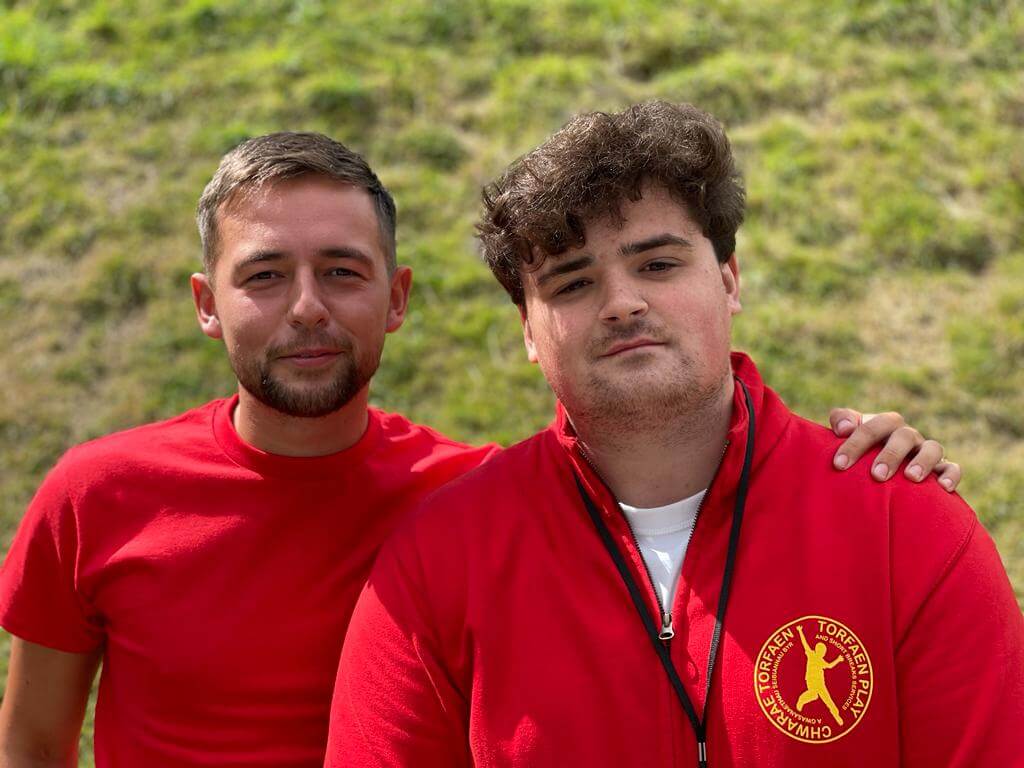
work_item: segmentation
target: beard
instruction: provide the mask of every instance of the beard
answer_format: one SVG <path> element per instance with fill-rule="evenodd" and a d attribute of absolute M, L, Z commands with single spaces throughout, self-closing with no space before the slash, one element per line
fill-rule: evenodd
<path fill-rule="evenodd" d="M 230 364 L 241 386 L 263 404 L 288 416 L 308 418 L 322 417 L 338 411 L 350 402 L 369 382 L 379 366 L 381 347 L 360 357 L 347 340 L 336 338 L 324 333 L 311 333 L 303 336 L 287 346 L 270 347 L 256 355 L 245 355 L 237 351 L 229 351 Z M 309 383 L 291 384 L 273 373 L 272 367 L 275 360 L 301 349 L 319 347 L 341 350 L 332 373 L 325 371 L 296 371 L 297 378 L 309 378 Z"/>
<path fill-rule="evenodd" d="M 657 432 L 667 427 L 695 420 L 699 422 L 703 414 L 718 403 L 731 373 L 728 350 L 724 350 L 720 360 L 698 359 L 678 346 L 662 329 L 645 320 L 613 331 L 587 345 L 586 358 L 593 362 L 585 376 L 576 381 L 557 375 L 548 378 L 553 390 L 574 421 L 602 431 Z M 643 336 L 665 344 L 661 349 L 635 353 L 627 359 L 601 361 L 601 355 L 614 344 Z"/>

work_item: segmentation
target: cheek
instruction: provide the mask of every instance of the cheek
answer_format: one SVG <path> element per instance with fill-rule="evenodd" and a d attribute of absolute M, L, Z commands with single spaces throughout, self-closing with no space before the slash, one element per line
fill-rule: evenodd
<path fill-rule="evenodd" d="M 564 363 L 570 362 L 576 354 L 585 348 L 586 340 L 577 318 L 567 313 L 545 311 L 538 314 L 532 325 L 534 341 L 541 364 Z"/>
<path fill-rule="evenodd" d="M 688 343 L 697 359 L 704 360 L 710 367 L 718 368 L 720 358 L 728 358 L 731 345 L 731 316 L 724 302 L 716 302 L 707 306 L 705 312 L 691 317 L 688 327 L 692 329 Z"/>
<path fill-rule="evenodd" d="M 388 315 L 388 304 L 377 296 L 364 295 L 364 296 L 339 297 L 330 308 L 330 314 L 334 323 L 354 336 L 360 338 L 374 338 L 384 334 Z"/>
<path fill-rule="evenodd" d="M 243 349 L 262 344 L 269 336 L 273 327 L 271 316 L 266 307 L 250 300 L 243 300 L 231 304 L 219 313 L 224 334 L 224 340 L 229 349 Z"/>

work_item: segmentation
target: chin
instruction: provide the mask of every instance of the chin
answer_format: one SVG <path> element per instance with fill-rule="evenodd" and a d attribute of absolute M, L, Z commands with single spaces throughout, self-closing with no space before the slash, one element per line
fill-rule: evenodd
<path fill-rule="evenodd" d="M 320 387 L 315 389 L 291 387 L 273 389 L 271 396 L 265 390 L 260 398 L 266 405 L 289 416 L 305 418 L 320 418 L 340 411 L 351 402 L 358 393 L 358 389 L 339 389 L 335 387 Z"/>
<path fill-rule="evenodd" d="M 286 376 L 278 375 L 267 367 L 260 369 L 240 368 L 235 371 L 241 385 L 263 404 L 276 411 L 289 416 L 307 418 L 318 418 L 338 412 L 352 401 L 366 386 L 375 371 L 375 366 L 360 369 L 350 363 L 342 368 L 333 367 L 320 371 L 309 371 L 309 375 L 292 373 Z"/>
<path fill-rule="evenodd" d="M 629 374 L 596 382 L 591 388 L 590 397 L 602 403 L 603 407 L 639 418 L 653 417 L 662 419 L 690 414 L 708 407 L 717 402 L 722 391 L 723 377 L 714 375 L 698 376 L 694 370 L 677 368 L 667 371 L 658 367 L 637 370 Z"/>

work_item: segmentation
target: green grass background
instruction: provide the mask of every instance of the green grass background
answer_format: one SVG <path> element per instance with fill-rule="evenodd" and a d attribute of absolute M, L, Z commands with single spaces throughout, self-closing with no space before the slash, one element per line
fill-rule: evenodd
<path fill-rule="evenodd" d="M 539 373 L 525 362 L 515 312 L 478 259 L 472 231 L 480 186 L 580 109 L 613 109 L 652 97 L 693 101 L 724 120 L 748 180 L 750 210 L 739 240 L 745 307 L 735 334 L 793 408 L 820 421 L 835 404 L 901 411 L 966 467 L 962 490 L 998 543 L 1020 601 L 1024 602 L 1024 14 L 1022 3 L 984 0 L 743 0 L 707 3 L 593 0 L 445 0 L 386 3 L 363 0 L 9 1 L 0 2 L 0 527 L 6 544 L 41 477 L 67 446 L 107 432 L 172 414 L 232 390 L 232 377 L 220 347 L 201 336 L 193 318 L 186 278 L 200 263 L 193 207 L 221 154 L 246 137 L 281 128 L 323 130 L 365 153 L 398 200 L 400 259 L 415 269 L 414 305 L 405 328 L 389 340 L 373 401 L 468 441 L 514 441 L 547 423 L 552 402 Z M 92 765 L 88 724 L 81 765 Z"/>

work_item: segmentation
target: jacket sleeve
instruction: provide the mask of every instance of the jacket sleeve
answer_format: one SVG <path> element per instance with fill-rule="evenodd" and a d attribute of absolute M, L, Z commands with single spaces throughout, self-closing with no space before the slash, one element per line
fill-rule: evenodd
<path fill-rule="evenodd" d="M 341 657 L 332 704 L 326 766 L 338 768 L 379 766 L 429 768 L 453 768 L 470 765 L 467 741 L 467 702 L 453 681 L 435 639 L 438 629 L 430 618 L 429 589 L 423 582 L 419 558 L 411 538 L 403 529 L 383 548 L 354 611 Z"/>
<path fill-rule="evenodd" d="M 30 504 L 15 536 L 0 572 L 0 624 L 12 634 L 30 642 L 66 652 L 87 653 L 97 648 L 103 641 L 102 620 L 97 611 L 78 589 L 78 575 L 82 559 L 79 522 L 67 488 L 68 457 L 64 458 L 47 476 Z"/>
<path fill-rule="evenodd" d="M 900 714 L 902 766 L 1023 766 L 1024 758 L 1024 620 L 992 540 L 967 506 L 959 503 L 970 517 L 970 525 L 912 616 L 896 648 L 897 679 Z M 935 515 L 940 521 L 944 516 L 941 510 Z"/>

